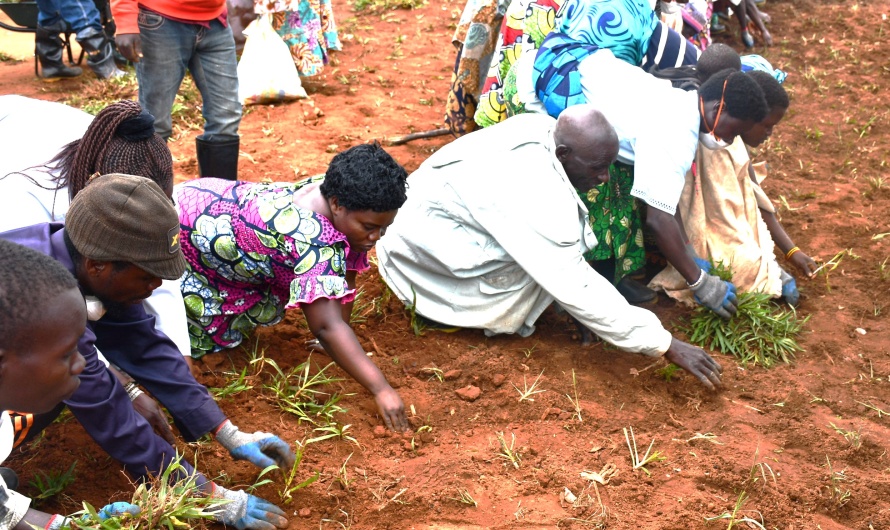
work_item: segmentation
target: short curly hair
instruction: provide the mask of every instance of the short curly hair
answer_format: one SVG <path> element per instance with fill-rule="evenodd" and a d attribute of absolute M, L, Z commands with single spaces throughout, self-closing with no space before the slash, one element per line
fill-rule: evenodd
<path fill-rule="evenodd" d="M 741 71 L 741 60 L 739 54 L 730 46 L 720 43 L 714 43 L 709 46 L 702 53 L 698 60 L 696 67 L 698 76 L 701 82 L 705 82 L 713 75 L 725 69 L 731 69 L 735 71 Z"/>
<path fill-rule="evenodd" d="M 755 70 L 747 73 L 760 87 L 764 95 L 769 111 L 771 111 L 776 108 L 788 109 L 790 105 L 790 101 L 787 92 L 777 80 L 771 75 L 763 71 Z"/>
<path fill-rule="evenodd" d="M 399 164 L 376 142 L 355 146 L 333 157 L 320 187 L 321 194 L 327 199 L 336 197 L 339 205 L 351 211 L 363 211 L 386 212 L 399 209 L 406 202 L 407 171 Z"/>
<path fill-rule="evenodd" d="M 59 262 L 51 257 L 13 242 L 0 239 L 0 349 L 16 352 L 21 352 L 25 350 L 33 337 L 33 322 L 39 322 L 47 305 L 53 303 L 60 294 L 78 286 L 74 276 Z"/>
<path fill-rule="evenodd" d="M 699 94 L 705 102 L 720 100 L 722 95 L 725 106 L 725 111 L 734 118 L 747 121 L 759 122 L 763 120 L 769 112 L 763 93 L 758 83 L 747 74 L 730 69 L 725 69 L 715 74 L 699 87 Z"/>

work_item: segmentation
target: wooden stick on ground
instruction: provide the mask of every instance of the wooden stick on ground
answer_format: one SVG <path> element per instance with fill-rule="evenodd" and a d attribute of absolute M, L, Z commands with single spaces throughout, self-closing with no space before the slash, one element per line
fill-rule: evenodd
<path fill-rule="evenodd" d="M 431 138 L 446 135 L 450 133 L 449 128 L 441 128 L 439 129 L 412 133 L 407 135 L 386 140 L 386 145 L 393 146 L 402 145 L 411 141 L 419 139 Z"/>

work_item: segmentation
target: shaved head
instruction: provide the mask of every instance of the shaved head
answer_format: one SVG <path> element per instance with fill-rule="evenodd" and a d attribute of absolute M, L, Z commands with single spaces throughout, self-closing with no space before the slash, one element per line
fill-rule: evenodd
<path fill-rule="evenodd" d="M 581 192 L 585 192 L 595 186 L 608 181 L 608 169 L 618 156 L 618 138 L 614 129 L 602 113 L 590 104 L 570 106 L 560 114 L 554 131 L 555 153 L 571 183 Z"/>

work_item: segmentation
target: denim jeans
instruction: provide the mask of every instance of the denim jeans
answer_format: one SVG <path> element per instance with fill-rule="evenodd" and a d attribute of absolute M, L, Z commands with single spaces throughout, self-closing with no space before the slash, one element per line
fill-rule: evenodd
<path fill-rule="evenodd" d="M 143 57 L 136 65 L 140 104 L 155 117 L 155 132 L 166 140 L 172 135 L 172 110 L 175 98 L 187 69 L 190 73 L 203 99 L 204 134 L 198 137 L 209 142 L 236 139 L 243 109 L 238 99 L 237 60 L 232 30 L 217 20 L 211 21 L 209 28 L 194 24 L 177 22 L 152 12 L 140 9 L 138 20 Z"/>
<path fill-rule="evenodd" d="M 92 0 L 36 0 L 38 8 L 38 25 L 43 26 L 50 26 L 63 20 L 68 23 L 78 40 L 101 33 L 103 29 L 99 12 Z"/>

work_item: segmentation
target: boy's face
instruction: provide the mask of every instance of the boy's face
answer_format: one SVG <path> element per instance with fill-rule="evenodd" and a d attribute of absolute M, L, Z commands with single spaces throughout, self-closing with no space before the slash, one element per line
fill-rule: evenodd
<path fill-rule="evenodd" d="M 751 147 L 757 147 L 771 136 L 774 126 L 779 123 L 784 116 L 787 109 L 782 107 L 776 107 L 771 110 L 765 119 L 757 124 L 748 131 L 741 135 L 744 142 Z"/>
<path fill-rule="evenodd" d="M 23 345 L 21 351 L 0 350 L 0 409 L 32 413 L 43 413 L 52 410 L 58 403 L 71 397 L 81 383 L 78 377 L 85 367 L 85 360 L 77 349 L 78 341 L 85 331 L 87 316 L 83 296 L 76 287 L 60 294 L 56 299 L 44 301 L 46 308 L 41 318 L 20 331 Z"/>

